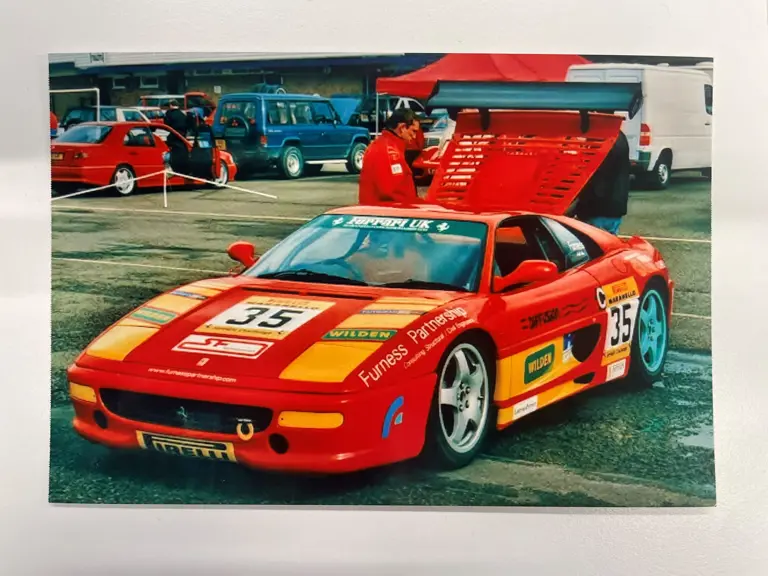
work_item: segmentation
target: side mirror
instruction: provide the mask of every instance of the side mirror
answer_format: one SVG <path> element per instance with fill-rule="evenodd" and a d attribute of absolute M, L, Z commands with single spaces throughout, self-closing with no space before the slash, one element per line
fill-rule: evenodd
<path fill-rule="evenodd" d="M 515 285 L 554 280 L 559 274 L 557 267 L 554 263 L 544 260 L 528 260 L 521 263 L 514 271 L 503 277 L 494 276 L 493 285 L 493 292 L 502 292 L 509 287 Z"/>
<path fill-rule="evenodd" d="M 230 258 L 238 262 L 247 268 L 248 268 L 255 264 L 258 258 L 255 254 L 255 248 L 252 243 L 244 241 L 239 241 L 231 244 L 228 248 L 227 252 Z"/>

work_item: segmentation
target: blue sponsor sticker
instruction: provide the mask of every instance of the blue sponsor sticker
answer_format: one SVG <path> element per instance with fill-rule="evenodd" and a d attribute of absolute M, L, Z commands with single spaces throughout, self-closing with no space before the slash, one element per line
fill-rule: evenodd
<path fill-rule="evenodd" d="M 171 292 L 170 294 L 198 300 L 206 300 L 207 298 L 206 296 L 178 289 Z"/>

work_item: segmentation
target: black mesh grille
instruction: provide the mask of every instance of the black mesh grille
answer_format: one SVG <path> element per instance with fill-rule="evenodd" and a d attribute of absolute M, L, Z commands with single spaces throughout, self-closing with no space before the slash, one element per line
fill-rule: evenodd
<path fill-rule="evenodd" d="M 136 421 L 178 428 L 216 433 L 235 434 L 238 423 L 245 421 L 252 424 L 255 432 L 263 431 L 269 426 L 274 412 L 269 408 L 191 400 L 111 389 L 100 389 L 101 400 L 109 411 L 123 418 Z"/>

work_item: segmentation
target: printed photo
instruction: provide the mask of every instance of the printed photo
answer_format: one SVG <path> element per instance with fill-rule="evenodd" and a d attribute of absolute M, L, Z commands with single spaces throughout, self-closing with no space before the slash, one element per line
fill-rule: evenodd
<path fill-rule="evenodd" d="M 714 59 L 633 55 L 406 53 L 104 53 L 49 54 L 52 241 L 52 296 L 50 502 L 88 504 L 470 507 L 702 507 L 716 504 L 711 342 L 711 197 Z"/>

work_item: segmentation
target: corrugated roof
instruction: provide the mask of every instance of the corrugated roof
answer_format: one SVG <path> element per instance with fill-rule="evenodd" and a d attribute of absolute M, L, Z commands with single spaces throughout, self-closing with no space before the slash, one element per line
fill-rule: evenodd
<path fill-rule="evenodd" d="M 133 53 L 129 52 L 113 53 L 87 53 L 49 54 L 49 64 L 74 63 L 75 67 L 83 69 L 110 66 L 133 66 L 184 63 L 201 63 L 274 60 L 286 60 L 330 58 L 371 57 L 380 56 L 405 55 L 400 53 L 382 53 L 378 54 L 364 53 L 270 53 L 219 52 L 213 53 L 179 52 L 147 52 Z"/>

